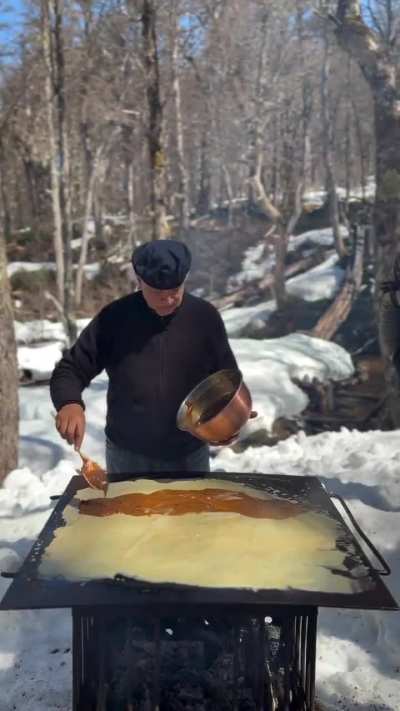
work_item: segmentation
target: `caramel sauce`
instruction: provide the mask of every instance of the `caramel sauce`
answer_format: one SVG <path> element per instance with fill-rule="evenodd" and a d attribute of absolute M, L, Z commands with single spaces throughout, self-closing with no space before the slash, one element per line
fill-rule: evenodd
<path fill-rule="evenodd" d="M 126 494 L 107 499 L 99 499 L 81 500 L 79 508 L 80 513 L 95 516 L 109 516 L 115 514 L 125 514 L 133 516 L 143 516 L 157 514 L 176 516 L 190 513 L 231 512 L 254 518 L 264 518 L 281 520 L 294 517 L 306 511 L 304 506 L 279 499 L 264 500 L 250 496 L 244 493 L 223 489 L 206 488 L 202 490 L 159 490 L 148 494 L 138 493 Z"/>

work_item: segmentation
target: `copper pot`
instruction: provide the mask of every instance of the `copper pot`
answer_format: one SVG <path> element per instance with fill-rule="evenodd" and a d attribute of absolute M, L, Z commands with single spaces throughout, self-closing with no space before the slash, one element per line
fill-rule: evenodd
<path fill-rule="evenodd" d="M 241 372 L 235 369 L 218 371 L 204 380 L 192 390 L 180 406 L 177 416 L 177 425 L 179 429 L 187 431 L 203 441 L 216 445 L 223 444 L 235 438 L 252 413 L 252 402 L 250 393 L 243 380 Z"/>

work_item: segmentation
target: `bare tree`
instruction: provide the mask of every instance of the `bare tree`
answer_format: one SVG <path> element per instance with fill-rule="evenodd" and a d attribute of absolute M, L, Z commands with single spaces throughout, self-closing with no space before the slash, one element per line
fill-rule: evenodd
<path fill-rule="evenodd" d="M 259 184 L 288 227 L 297 201 L 301 208 L 301 185 L 317 189 L 325 179 L 322 137 L 327 133 L 319 130 L 321 113 L 320 70 L 323 59 L 320 21 L 310 15 L 307 0 L 282 0 L 278 6 L 270 0 L 250 0 L 245 5 L 239 0 L 184 0 L 117 3 L 109 1 L 79 0 L 72 5 L 62 0 L 41 0 L 44 20 L 49 20 L 41 49 L 34 16 L 24 35 L 23 67 L 8 67 L 1 90 L 3 104 L 8 107 L 19 85 L 26 84 L 26 101 L 16 112 L 4 143 L 3 178 L 3 215 L 14 228 L 31 228 L 49 249 L 50 224 L 54 223 L 59 275 L 64 268 L 65 251 L 60 197 L 63 190 L 68 229 L 84 230 L 80 266 L 88 257 L 86 227 L 94 218 L 97 238 L 92 244 L 100 259 L 108 249 L 107 240 L 116 241 L 111 249 L 131 249 L 133 233 L 138 241 L 168 233 L 166 211 L 174 214 L 174 224 L 187 225 L 189 204 L 208 214 L 215 203 L 229 205 L 229 221 L 233 228 L 248 194 L 261 206 L 263 199 Z M 330 49 L 331 73 L 329 84 L 332 123 L 336 119 L 337 131 L 335 143 L 336 180 L 350 182 L 350 163 L 341 132 L 345 125 L 348 145 L 352 148 L 351 180 L 366 183 L 372 160 L 371 99 L 352 59 L 352 80 L 358 84 L 351 94 L 351 113 L 344 98 L 335 113 L 335 97 L 351 93 L 343 90 L 347 77 L 340 70 L 339 50 L 333 42 Z M 27 81 L 29 64 L 46 48 L 47 63 L 39 62 L 32 81 Z M 285 244 L 277 242 L 277 284 L 284 270 Z M 101 231 L 102 214 L 118 215 L 118 223 L 112 231 Z M 64 143 L 60 153 L 58 122 L 64 94 Z M 65 48 L 61 73 L 57 67 L 57 31 Z M 109 151 L 105 150 L 114 126 L 121 128 Z M 62 165 L 66 183 L 57 188 Z M 47 98 L 41 89 L 47 76 Z M 50 168 L 54 190 L 49 192 Z M 55 8 L 63 23 L 55 22 Z M 276 290 L 284 298 L 284 285 Z M 391 21 L 391 38 L 397 22 Z M 104 143 L 100 161 L 95 158 Z M 59 287 L 64 296 L 64 276 Z M 359 156 L 362 143 L 364 158 Z"/>
<path fill-rule="evenodd" d="M 323 58 L 321 66 L 321 76 L 320 89 L 321 93 L 322 141 L 323 155 L 325 167 L 326 190 L 329 207 L 330 219 L 333 232 L 335 246 L 339 256 L 345 255 L 346 251 L 340 228 L 339 219 L 339 208 L 337 191 L 335 157 L 335 127 L 331 105 L 331 100 L 329 87 L 330 71 L 330 57 L 331 51 L 328 33 L 327 23 L 325 21 L 322 28 L 323 48 Z"/>
<path fill-rule="evenodd" d="M 142 27 L 144 50 L 144 62 L 147 84 L 146 89 L 148 108 L 148 144 L 150 164 L 150 180 L 151 238 L 155 240 L 165 238 L 169 232 L 166 216 L 166 155 L 163 143 L 163 108 L 161 98 L 160 76 L 157 37 L 157 3 L 153 0 L 143 0 L 142 15 Z"/>
<path fill-rule="evenodd" d="M 0 342 L 0 445 L 1 449 L 0 468 L 0 483 L 11 470 L 16 468 L 18 461 L 18 372 L 16 348 L 14 329 L 14 318 L 9 283 L 7 273 L 7 263 L 4 236 L 4 232 L 0 229 L 0 331 L 1 335 Z"/>
<path fill-rule="evenodd" d="M 400 97 L 398 86 L 398 71 L 392 55 L 383 44 L 381 33 L 373 31 L 363 20 L 361 12 L 361 3 L 353 0 L 339 0 L 335 17 L 336 33 L 339 43 L 357 62 L 370 88 L 374 106 L 376 159 L 375 164 L 376 192 L 374 217 L 375 247 L 377 259 L 376 270 L 378 283 L 382 283 L 385 279 L 392 278 L 394 257 L 399 253 L 400 235 Z M 398 387 L 393 378 L 392 367 L 388 358 L 385 376 L 388 387 L 389 402 L 396 403 L 399 396 L 395 394 Z M 381 307 L 378 311 L 378 323 L 383 354 L 388 355 L 384 336 L 386 332 L 385 309 Z M 393 421 L 398 424 L 399 420 L 398 407 L 394 406 L 391 410 Z"/>
<path fill-rule="evenodd" d="M 46 68 L 46 76 L 45 81 L 48 118 L 49 139 L 51 154 L 51 179 L 54 226 L 54 246 L 57 269 L 58 297 L 62 319 L 68 341 L 72 341 L 76 334 L 74 323 L 71 314 L 73 288 L 72 275 L 71 228 L 69 190 L 69 179 L 66 126 L 65 87 L 65 65 L 63 35 L 63 0 L 41 0 L 42 42 L 43 52 Z"/>
<path fill-rule="evenodd" d="M 396 75 L 397 69 L 380 42 L 378 37 L 362 19 L 360 2 L 348 0 L 339 0 L 335 17 L 336 35 L 340 44 L 358 63 L 364 76 L 370 87 L 374 105 L 376 156 L 376 192 L 374 224 L 378 254 L 377 275 L 379 280 L 390 272 L 393 261 L 393 255 L 398 252 L 400 243 L 400 98 Z"/>
<path fill-rule="evenodd" d="M 184 237 L 189 225 L 189 211 L 188 178 L 185 163 L 182 108 L 180 72 L 179 30 L 180 28 L 180 16 L 176 0 L 175 3 L 171 3 L 170 27 L 171 57 L 171 75 L 172 95 L 175 117 L 176 157 L 177 180 L 178 190 L 177 198 L 178 208 L 178 216 L 179 234 Z"/>

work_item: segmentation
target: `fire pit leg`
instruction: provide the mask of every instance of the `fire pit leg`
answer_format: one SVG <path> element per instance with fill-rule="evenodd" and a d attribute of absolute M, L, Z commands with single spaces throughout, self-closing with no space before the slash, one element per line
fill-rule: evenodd
<path fill-rule="evenodd" d="M 159 711 L 160 697 L 160 654 L 161 650 L 160 635 L 160 618 L 156 617 L 154 620 L 154 663 L 153 686 L 153 711 Z"/>
<path fill-rule="evenodd" d="M 78 611 L 74 608 L 72 608 L 72 670 L 73 674 L 72 705 L 73 711 L 75 711 L 79 708 L 80 690 L 82 675 L 82 655 L 81 632 L 81 619 Z"/>
<path fill-rule="evenodd" d="M 98 651 L 99 649 L 98 670 L 98 685 L 97 698 L 96 711 L 107 711 L 107 694 L 106 671 L 105 666 L 106 644 L 106 638 L 105 623 L 103 619 L 97 621 L 98 638 L 99 644 Z"/>
<path fill-rule="evenodd" d="M 266 707 L 265 702 L 265 627 L 265 620 L 263 615 L 258 618 L 258 632 L 256 641 L 257 645 L 256 648 L 257 652 L 256 657 L 256 662 L 258 667 L 257 682 L 257 687 L 255 696 L 257 709 L 264 711 Z"/>
<path fill-rule="evenodd" d="M 285 619 L 282 624 L 282 631 L 284 643 L 283 658 L 284 656 L 284 674 L 283 678 L 284 682 L 284 687 L 283 691 L 284 695 L 282 711 L 290 711 L 291 672 L 290 674 L 291 656 L 291 650 L 289 644 L 291 637 L 291 628 L 290 626 L 291 620 Z"/>
<path fill-rule="evenodd" d="M 315 678 L 316 656 L 317 619 L 318 611 L 316 607 L 315 612 L 309 615 L 308 620 L 307 649 L 308 653 L 307 657 L 306 674 L 306 692 L 307 702 L 311 711 L 314 709 L 315 691 Z"/>
<path fill-rule="evenodd" d="M 240 644 L 241 628 L 240 621 L 235 621 L 233 628 L 233 696 L 232 711 L 239 711 L 238 681 L 239 678 L 240 668 L 239 648 Z"/>

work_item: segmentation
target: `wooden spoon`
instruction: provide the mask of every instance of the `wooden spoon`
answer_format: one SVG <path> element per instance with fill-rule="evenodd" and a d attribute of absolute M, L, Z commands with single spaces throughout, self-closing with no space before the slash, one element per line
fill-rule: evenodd
<path fill-rule="evenodd" d="M 108 482 L 107 472 L 94 461 L 77 449 L 77 452 L 81 458 L 83 463 L 80 472 L 90 487 L 104 492 L 104 496 L 107 496 Z M 56 420 L 56 413 L 51 413 L 54 419 Z"/>
<path fill-rule="evenodd" d="M 85 455 L 80 450 L 76 450 L 83 462 L 80 472 L 90 487 L 104 492 L 104 496 L 107 496 L 108 482 L 107 472 L 98 464 Z"/>

